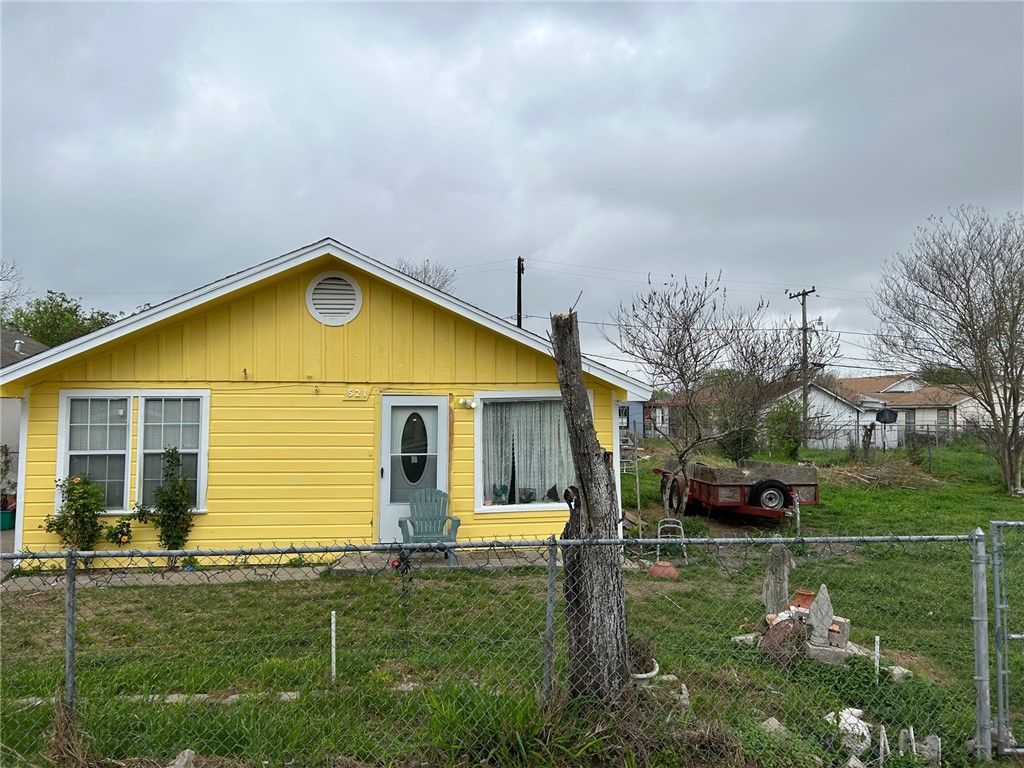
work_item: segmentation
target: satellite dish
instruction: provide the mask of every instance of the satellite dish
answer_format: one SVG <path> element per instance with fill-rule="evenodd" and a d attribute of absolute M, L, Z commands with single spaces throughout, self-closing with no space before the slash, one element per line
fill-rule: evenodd
<path fill-rule="evenodd" d="M 877 412 L 876 417 L 876 421 L 883 424 L 892 424 L 896 422 L 898 418 L 898 413 L 894 409 L 885 408 Z"/>

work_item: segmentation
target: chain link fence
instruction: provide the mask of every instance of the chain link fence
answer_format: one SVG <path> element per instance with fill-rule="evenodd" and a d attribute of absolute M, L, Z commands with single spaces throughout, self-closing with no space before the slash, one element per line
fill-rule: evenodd
<path fill-rule="evenodd" d="M 329 766 L 394 765 L 843 765 L 853 752 L 863 760 L 940 750 L 946 766 L 973 763 L 973 738 L 988 726 L 977 719 L 971 537 L 790 539 L 782 551 L 769 539 L 692 539 L 598 542 L 473 542 L 457 544 L 458 564 L 450 567 L 437 547 L 344 546 L 225 551 L 18 554 L 0 589 L 0 700 L 4 723 L 0 763 L 27 766 L 70 751 L 133 765 L 165 765 L 187 748 L 219 765 Z M 615 547 L 628 616 L 628 683 L 610 703 L 570 697 L 562 554 L 564 545 Z M 786 592 L 800 605 L 766 617 L 765 599 Z M 76 730 L 70 736 L 60 728 L 65 711 L 74 711 Z"/>

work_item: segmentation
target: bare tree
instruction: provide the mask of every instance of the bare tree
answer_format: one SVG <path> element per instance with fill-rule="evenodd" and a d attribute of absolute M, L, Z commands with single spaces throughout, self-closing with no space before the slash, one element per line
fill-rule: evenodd
<path fill-rule="evenodd" d="M 417 262 L 404 258 L 400 258 L 395 267 L 401 272 L 441 291 L 448 293 L 453 293 L 457 277 L 456 269 L 426 259 L 421 262 Z"/>
<path fill-rule="evenodd" d="M 24 287 L 20 266 L 15 262 L 3 259 L 0 263 L 0 318 L 4 323 L 9 321 L 14 308 L 26 294 Z"/>
<path fill-rule="evenodd" d="M 665 436 L 671 443 L 683 468 L 691 452 L 710 442 L 743 433 L 752 434 L 759 425 L 768 404 L 801 383 L 801 326 L 790 320 L 782 321 L 768 317 L 768 304 L 762 300 L 750 309 L 728 307 L 720 277 L 705 277 L 702 283 L 672 281 L 660 286 L 650 284 L 648 290 L 636 296 L 630 305 L 621 305 L 612 314 L 612 328 L 605 327 L 603 337 L 640 365 L 655 387 L 670 391 L 679 425 Z M 821 368 L 838 353 L 838 339 L 826 330 L 810 329 L 808 358 L 810 371 Z"/>
<path fill-rule="evenodd" d="M 575 697 L 594 698 L 605 703 L 611 703 L 630 679 L 627 658 L 627 629 L 623 582 L 618 549 L 608 546 L 576 545 L 563 547 L 565 609 L 568 638 L 568 670 L 570 694 Z M 562 536 L 568 539 L 608 539 L 616 537 L 619 514 L 615 480 L 607 452 L 599 444 L 582 372 L 577 317 L 573 312 L 551 317 L 553 353 L 556 363 L 568 434 L 578 485 L 565 490 L 565 498 L 571 510 Z"/>
<path fill-rule="evenodd" d="M 946 385 L 976 400 L 990 425 L 1003 480 L 1010 493 L 1021 493 L 1021 467 L 1024 454 L 1024 244 L 1024 213 L 1017 211 L 997 220 L 982 208 L 963 206 L 951 211 L 948 219 L 932 216 L 925 227 L 919 227 L 909 249 L 894 256 L 885 266 L 870 308 L 881 323 L 874 341 L 875 356 L 889 366 L 945 372 Z"/>

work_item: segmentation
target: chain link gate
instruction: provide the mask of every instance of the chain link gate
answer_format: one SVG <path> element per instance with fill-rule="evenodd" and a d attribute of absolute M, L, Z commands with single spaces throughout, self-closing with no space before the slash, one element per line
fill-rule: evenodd
<path fill-rule="evenodd" d="M 1018 718 L 1024 713 L 1024 689 L 1011 687 L 1011 678 L 1024 674 L 1024 625 L 1017 624 L 1011 614 L 1014 606 L 1024 606 L 1024 521 L 994 521 L 990 523 L 992 551 L 991 557 L 994 600 L 996 695 L 996 754 L 1024 754 L 1024 747 L 1018 746 L 1011 728 L 1011 717 Z"/>

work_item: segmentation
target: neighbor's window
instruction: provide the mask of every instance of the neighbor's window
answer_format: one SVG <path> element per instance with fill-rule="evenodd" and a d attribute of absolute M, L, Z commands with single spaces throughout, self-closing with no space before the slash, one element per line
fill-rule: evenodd
<path fill-rule="evenodd" d="M 163 464 L 162 458 L 165 448 L 176 448 L 180 453 L 182 470 L 188 478 L 193 504 L 197 504 L 197 481 L 199 466 L 201 423 L 201 404 L 199 398 L 179 397 L 151 398 L 147 397 L 143 399 L 141 424 L 142 470 L 141 502 L 150 507 L 155 502 L 154 491 L 162 482 Z"/>
<path fill-rule="evenodd" d="M 949 409 L 945 408 L 937 409 L 937 425 L 944 428 L 949 426 Z"/>
<path fill-rule="evenodd" d="M 573 482 L 574 471 L 561 400 L 534 400 L 510 401 L 486 399 L 482 401 L 481 432 L 481 478 L 483 485 L 483 503 L 488 506 L 560 502 L 564 489 Z"/>
<path fill-rule="evenodd" d="M 624 430 L 629 428 L 629 405 L 620 405 L 618 408 L 619 428 Z"/>
<path fill-rule="evenodd" d="M 127 398 L 84 397 L 69 399 L 68 444 L 68 475 L 89 478 L 103 487 L 106 509 L 124 509 L 126 505 L 126 496 L 129 438 L 129 404 Z"/>

